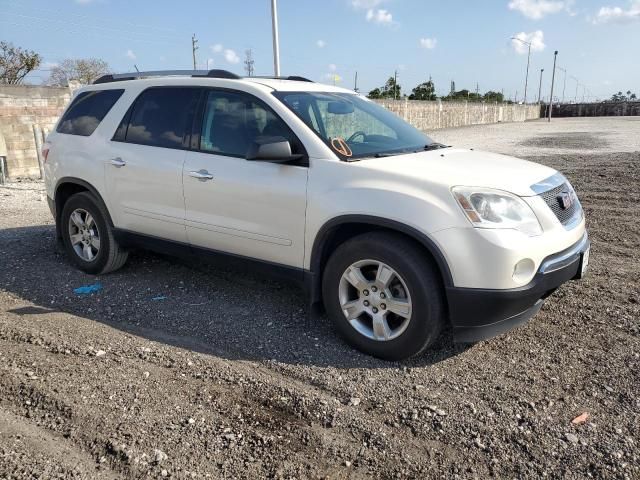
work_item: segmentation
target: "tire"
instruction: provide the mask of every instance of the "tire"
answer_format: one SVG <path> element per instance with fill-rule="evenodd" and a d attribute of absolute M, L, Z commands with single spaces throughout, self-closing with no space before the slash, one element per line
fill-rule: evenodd
<path fill-rule="evenodd" d="M 117 270 L 125 264 L 129 253 L 119 246 L 108 223 L 108 214 L 103 206 L 88 192 L 81 192 L 70 197 L 64 205 L 61 213 L 59 229 L 61 233 L 64 248 L 71 262 L 82 271 L 91 274 L 102 274 Z M 89 220 L 86 236 L 93 258 L 90 254 L 86 254 L 84 243 L 75 243 L 78 234 L 82 235 L 77 222 L 79 218 L 74 215 L 75 222 L 70 217 L 75 213 L 79 215 L 81 219 L 86 220 L 86 213 L 94 220 Z M 77 252 L 79 247 L 82 253 Z M 94 242 L 97 237 L 98 243 Z"/>
<path fill-rule="evenodd" d="M 374 232 L 357 236 L 340 245 L 327 262 L 322 279 L 323 299 L 326 310 L 338 331 L 350 345 L 363 352 L 387 360 L 401 360 L 420 354 L 437 339 L 445 323 L 445 313 L 443 289 L 439 272 L 428 255 L 413 240 L 392 232 Z M 366 280 L 365 289 L 353 286 Z M 347 306 L 347 311 L 353 318 L 348 321 L 343 305 Z M 378 280 L 392 278 L 388 286 Z M 350 273 L 343 277 L 348 268 Z M 357 274 L 358 269 L 363 277 Z M 381 321 L 379 315 L 386 320 Z"/>

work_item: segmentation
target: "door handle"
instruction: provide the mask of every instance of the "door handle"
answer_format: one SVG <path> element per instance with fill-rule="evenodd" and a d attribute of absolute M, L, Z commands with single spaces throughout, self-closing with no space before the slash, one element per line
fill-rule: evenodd
<path fill-rule="evenodd" d="M 211 180 L 215 177 L 206 170 L 202 169 L 198 171 L 191 171 L 189 172 L 189 176 L 204 181 Z"/>
<path fill-rule="evenodd" d="M 110 163 L 116 167 L 120 168 L 126 165 L 126 162 L 119 157 L 115 157 L 115 158 L 110 159 Z"/>

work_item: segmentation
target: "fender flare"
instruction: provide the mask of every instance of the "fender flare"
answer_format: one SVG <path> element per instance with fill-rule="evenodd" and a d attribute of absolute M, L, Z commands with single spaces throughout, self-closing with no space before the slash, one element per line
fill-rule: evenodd
<path fill-rule="evenodd" d="M 414 228 L 400 222 L 381 217 L 356 214 L 337 216 L 326 222 L 318 231 L 313 244 L 310 263 L 311 285 L 307 286 L 311 288 L 312 301 L 319 301 L 321 293 L 321 277 L 322 267 L 321 262 L 324 255 L 324 247 L 334 229 L 345 224 L 355 224 L 370 225 L 376 227 L 381 227 L 400 232 L 414 239 L 431 254 L 438 268 L 445 287 L 454 287 L 453 278 L 449 266 L 443 253 L 434 241 L 425 234 Z"/>
<path fill-rule="evenodd" d="M 61 211 L 60 205 L 58 205 L 57 194 L 60 187 L 64 184 L 73 184 L 81 186 L 90 192 L 96 199 L 107 214 L 107 221 L 110 227 L 114 227 L 109 211 L 102 197 L 96 188 L 92 185 L 84 180 L 74 177 L 62 177 L 57 181 L 54 192 L 54 204 L 56 208 L 55 217 L 57 224 L 58 222 L 58 216 L 60 215 Z"/>

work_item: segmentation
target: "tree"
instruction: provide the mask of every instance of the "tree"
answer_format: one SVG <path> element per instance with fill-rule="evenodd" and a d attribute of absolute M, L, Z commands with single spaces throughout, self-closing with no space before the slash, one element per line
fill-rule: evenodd
<path fill-rule="evenodd" d="M 427 82 L 423 82 L 414 88 L 408 98 L 411 100 L 436 100 L 435 86 L 433 80 L 432 82 L 431 77 Z"/>
<path fill-rule="evenodd" d="M 42 58 L 40 55 L 32 51 L 26 50 L 19 47 L 14 47 L 12 43 L 0 42 L 0 83 L 7 84 L 20 84 L 26 75 L 37 68 L 41 64 Z"/>
<path fill-rule="evenodd" d="M 396 81 L 394 77 L 390 77 L 385 84 L 383 94 L 382 92 L 383 97 L 395 99 L 399 99 L 401 96 L 401 87 Z"/>
<path fill-rule="evenodd" d="M 612 96 L 610 100 L 610 101 L 617 102 L 636 101 L 637 97 L 635 93 L 633 93 L 629 90 L 627 90 L 626 95 L 621 91 L 620 91 Z"/>
<path fill-rule="evenodd" d="M 91 83 L 96 79 L 103 75 L 110 73 L 110 68 L 107 62 L 103 60 L 95 58 L 90 58 L 86 59 L 67 59 L 63 61 L 58 65 L 52 68 L 48 82 L 48 84 L 58 86 L 66 86 L 70 80 L 74 80 L 86 85 Z"/>
<path fill-rule="evenodd" d="M 502 93 L 499 92 L 489 91 L 484 94 L 483 99 L 486 102 L 494 102 L 501 103 L 504 101 L 504 97 Z"/>
<path fill-rule="evenodd" d="M 371 90 L 367 96 L 371 99 L 379 99 L 383 98 L 383 96 L 380 88 L 373 88 L 375 89 Z"/>

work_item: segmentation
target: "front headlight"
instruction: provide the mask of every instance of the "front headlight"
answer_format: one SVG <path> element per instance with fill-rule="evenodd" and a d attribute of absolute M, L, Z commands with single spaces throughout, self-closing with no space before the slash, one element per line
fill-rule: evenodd
<path fill-rule="evenodd" d="M 535 214 L 527 203 L 518 196 L 504 191 L 477 187 L 452 187 L 452 194 L 474 227 L 481 228 L 504 229 L 514 229 L 531 236 L 536 236 L 542 234 L 542 228 Z"/>

